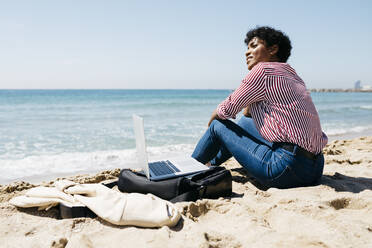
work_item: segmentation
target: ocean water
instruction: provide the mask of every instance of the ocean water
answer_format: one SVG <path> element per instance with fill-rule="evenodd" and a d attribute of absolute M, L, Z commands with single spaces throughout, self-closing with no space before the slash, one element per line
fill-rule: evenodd
<path fill-rule="evenodd" d="M 92 172 L 106 169 L 136 167 L 135 144 L 131 115 L 135 113 L 144 117 L 147 146 L 150 160 L 166 159 L 191 153 L 196 143 L 205 130 L 211 113 L 221 101 L 230 94 L 231 90 L 0 90 L 0 184 L 16 180 L 53 175 L 71 174 L 81 172 Z M 312 93 L 313 100 L 318 110 L 324 132 L 332 139 L 353 137 L 372 134 L 372 93 L 319 93 Z"/>

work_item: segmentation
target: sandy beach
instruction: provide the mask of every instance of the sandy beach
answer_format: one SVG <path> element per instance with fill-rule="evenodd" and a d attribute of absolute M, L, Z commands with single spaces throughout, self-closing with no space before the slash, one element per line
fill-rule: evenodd
<path fill-rule="evenodd" d="M 175 228 L 142 228 L 127 226 L 117 227 L 99 218 L 58 219 L 59 213 L 57 208 L 53 208 L 46 212 L 35 209 L 18 209 L 7 202 L 12 197 L 23 194 L 27 189 L 40 185 L 51 185 L 53 181 L 32 184 L 27 182 L 19 182 L 0 186 L 0 247 L 206 247 L 371 247 L 372 241 L 372 137 L 362 137 L 349 140 L 336 140 L 328 144 L 324 150 L 326 161 L 325 171 L 320 184 L 316 186 L 281 190 L 273 188 L 266 190 L 259 189 L 253 185 L 236 161 L 230 159 L 225 165 L 233 173 L 233 196 L 229 198 L 222 198 L 215 200 L 203 199 L 196 202 L 183 202 L 175 204 L 183 214 L 181 220 Z M 67 178 L 80 183 L 91 183 L 109 179 L 114 179 L 118 176 L 120 169 L 100 172 L 95 175 L 79 175 Z"/>

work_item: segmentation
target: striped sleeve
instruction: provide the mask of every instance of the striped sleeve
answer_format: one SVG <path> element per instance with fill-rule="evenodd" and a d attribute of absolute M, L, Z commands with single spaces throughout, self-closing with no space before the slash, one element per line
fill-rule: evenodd
<path fill-rule="evenodd" d="M 264 82 L 265 80 L 265 76 L 264 65 L 261 63 L 257 64 L 243 80 L 239 87 L 222 102 L 218 105 L 217 110 L 217 115 L 222 119 L 235 118 L 237 113 L 238 113 L 244 108 L 255 102 L 260 101 L 264 99 L 265 91 L 265 86 Z"/>

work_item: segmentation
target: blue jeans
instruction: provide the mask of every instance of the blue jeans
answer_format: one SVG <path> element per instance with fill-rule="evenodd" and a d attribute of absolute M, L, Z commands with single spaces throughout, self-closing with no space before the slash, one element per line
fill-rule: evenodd
<path fill-rule="evenodd" d="M 259 182 L 266 187 L 287 188 L 312 185 L 316 184 L 323 174 L 324 158 L 322 153 L 318 154 L 315 159 L 311 159 L 296 153 L 298 146 L 295 146 L 294 150 L 290 152 L 282 148 L 276 143 L 269 142 L 260 135 L 252 119 L 247 117 L 243 116 L 237 124 L 229 120 L 214 120 L 204 135 L 199 141 L 192 155 L 192 157 L 204 164 L 210 161 L 212 165 L 219 165 L 228 159 L 233 156 L 248 172 L 253 177 Z"/>

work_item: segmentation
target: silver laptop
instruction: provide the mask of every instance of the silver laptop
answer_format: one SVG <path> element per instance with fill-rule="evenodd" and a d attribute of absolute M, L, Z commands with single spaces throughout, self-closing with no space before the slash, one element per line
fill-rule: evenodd
<path fill-rule="evenodd" d="M 144 128 L 144 123 L 143 118 L 137 115 L 133 115 L 134 131 L 135 132 L 137 156 L 138 162 L 141 167 L 149 180 L 155 181 L 175 177 L 187 175 L 191 174 L 208 169 L 208 167 L 201 163 L 191 157 L 186 156 L 182 158 L 173 159 L 172 161 L 167 160 L 148 163 L 148 157 L 146 149 L 145 137 Z"/>

